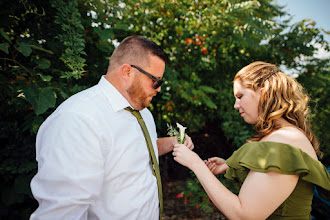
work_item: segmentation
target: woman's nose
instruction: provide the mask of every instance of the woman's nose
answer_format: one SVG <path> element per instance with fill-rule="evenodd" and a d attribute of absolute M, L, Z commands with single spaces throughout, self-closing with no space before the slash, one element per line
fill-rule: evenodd
<path fill-rule="evenodd" d="M 235 101 L 234 107 L 237 111 L 239 108 L 239 106 L 238 101 Z"/>

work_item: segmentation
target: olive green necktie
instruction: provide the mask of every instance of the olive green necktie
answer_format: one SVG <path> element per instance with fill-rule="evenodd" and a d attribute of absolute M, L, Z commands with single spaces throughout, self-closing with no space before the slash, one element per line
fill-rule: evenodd
<path fill-rule="evenodd" d="M 156 156 L 155 155 L 152 143 L 150 138 L 149 133 L 142 117 L 139 111 L 135 110 L 134 110 L 130 107 L 128 107 L 124 110 L 130 111 L 137 119 L 143 131 L 144 135 L 147 145 L 149 153 L 150 162 L 153 174 L 156 177 L 157 181 L 159 197 L 160 213 L 160 219 L 161 219 L 163 208 L 163 204 L 162 187 L 161 180 L 160 171 Z"/>

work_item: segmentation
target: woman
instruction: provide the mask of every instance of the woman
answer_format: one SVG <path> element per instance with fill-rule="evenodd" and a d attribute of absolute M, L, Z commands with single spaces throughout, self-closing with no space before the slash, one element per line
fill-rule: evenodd
<path fill-rule="evenodd" d="M 173 152 L 174 160 L 191 169 L 199 180 L 216 207 L 229 219 L 310 219 L 311 205 L 313 195 L 314 185 L 318 187 L 320 193 L 329 200 L 330 178 L 325 167 L 318 161 L 317 156 L 322 156 L 316 139 L 309 126 L 308 116 L 309 110 L 307 106 L 309 98 L 304 92 L 302 87 L 297 81 L 281 72 L 274 65 L 259 61 L 250 64 L 239 71 L 234 78 L 234 94 L 236 101 L 234 107 L 247 123 L 255 125 L 256 134 L 250 139 L 226 161 L 221 158 L 213 157 L 204 162 L 200 159 L 198 155 L 183 145 L 175 145 Z M 241 186 L 239 194 L 235 195 L 224 186 L 213 174 L 218 174 L 226 171 L 225 177 L 239 182 Z"/>

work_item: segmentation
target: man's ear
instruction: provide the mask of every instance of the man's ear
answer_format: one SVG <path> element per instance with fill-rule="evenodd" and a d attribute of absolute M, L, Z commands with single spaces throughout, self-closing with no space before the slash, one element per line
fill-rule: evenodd
<path fill-rule="evenodd" d="M 132 75 L 131 69 L 132 70 L 131 66 L 128 64 L 124 64 L 121 66 L 120 73 L 122 78 L 129 81 Z"/>

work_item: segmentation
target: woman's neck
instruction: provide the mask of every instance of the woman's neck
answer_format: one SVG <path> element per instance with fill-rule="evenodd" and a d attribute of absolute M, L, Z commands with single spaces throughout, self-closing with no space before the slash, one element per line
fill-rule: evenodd
<path fill-rule="evenodd" d="M 290 123 L 285 119 L 281 117 L 281 118 L 275 120 L 274 122 L 277 128 L 278 126 L 279 128 L 282 127 L 292 126 L 296 127 L 296 126 Z"/>

